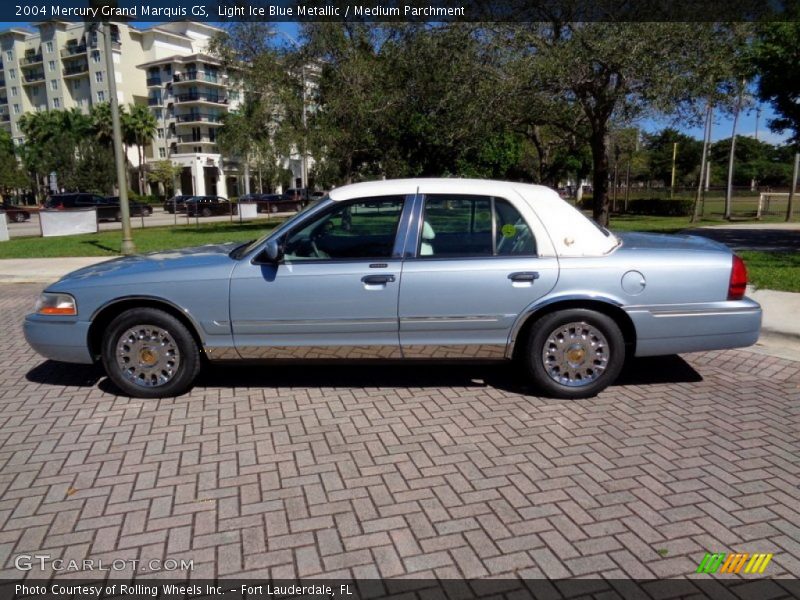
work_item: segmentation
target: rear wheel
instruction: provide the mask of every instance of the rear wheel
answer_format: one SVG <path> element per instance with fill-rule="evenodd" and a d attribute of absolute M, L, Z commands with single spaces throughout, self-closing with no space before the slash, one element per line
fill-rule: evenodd
<path fill-rule="evenodd" d="M 201 212 L 201 215 L 204 217 L 208 217 L 212 215 L 212 212 L 210 208 L 206 207 L 204 207 Z"/>
<path fill-rule="evenodd" d="M 200 359 L 198 347 L 193 337 L 186 327 L 173 316 L 161 310 L 150 308 L 138 308 L 125 311 L 113 320 L 107 329 L 102 341 L 102 361 L 107 375 L 122 391 L 133 397 L 152 398 L 180 395 L 189 389 L 200 370 Z"/>
<path fill-rule="evenodd" d="M 19 223 L 23 222 L 27 219 L 26 218 L 25 214 L 21 212 L 18 212 L 13 215 L 13 219 L 12 220 Z"/>
<path fill-rule="evenodd" d="M 606 315 L 587 309 L 570 309 L 545 315 L 533 324 L 523 358 L 527 372 L 537 386 L 549 396 L 561 398 L 584 398 L 596 395 L 617 379 L 625 360 L 625 346 L 623 334 L 616 322 Z"/>
<path fill-rule="evenodd" d="M 277 213 L 278 211 L 278 207 L 276 204 L 272 204 L 270 208 L 271 212 L 273 213 Z"/>

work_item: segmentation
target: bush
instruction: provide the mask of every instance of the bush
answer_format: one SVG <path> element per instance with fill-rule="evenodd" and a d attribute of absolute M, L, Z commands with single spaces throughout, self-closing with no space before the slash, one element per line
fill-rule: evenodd
<path fill-rule="evenodd" d="M 627 214 L 659 216 L 688 216 L 692 214 L 695 200 L 689 199 L 642 198 L 641 198 L 629 200 Z M 617 206 L 619 208 L 625 204 L 618 201 Z"/>
<path fill-rule="evenodd" d="M 129 201 L 142 203 L 150 205 L 155 204 L 159 204 L 162 202 L 157 196 L 153 195 L 140 195 L 132 190 L 128 190 L 128 197 Z"/>

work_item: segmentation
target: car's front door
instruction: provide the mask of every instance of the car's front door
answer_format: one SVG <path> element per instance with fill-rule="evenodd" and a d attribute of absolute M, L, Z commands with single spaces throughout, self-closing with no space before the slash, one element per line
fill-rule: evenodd
<path fill-rule="evenodd" d="M 384 196 L 334 203 L 328 208 L 313 214 L 282 236 L 283 259 L 276 264 L 257 260 L 242 260 L 232 274 L 230 297 L 231 324 L 236 348 L 242 358 L 394 358 L 400 355 L 398 333 L 398 296 L 401 280 L 401 244 L 397 242 L 400 223 L 408 221 L 405 212 L 410 208 L 403 196 Z"/>
<path fill-rule="evenodd" d="M 419 196 L 417 235 L 410 239 L 404 264 L 399 306 L 401 348 L 405 358 L 503 358 L 511 328 L 522 311 L 553 288 L 558 278 L 558 262 L 555 258 L 539 256 L 534 231 L 513 203 L 504 198 L 474 195 L 433 195 Z"/>

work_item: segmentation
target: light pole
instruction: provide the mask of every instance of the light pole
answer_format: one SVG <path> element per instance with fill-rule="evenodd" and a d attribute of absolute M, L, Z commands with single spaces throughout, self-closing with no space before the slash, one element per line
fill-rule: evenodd
<path fill-rule="evenodd" d="M 125 172 L 125 157 L 122 145 L 122 135 L 114 69 L 111 38 L 112 24 L 106 20 L 103 24 L 104 49 L 105 55 L 110 99 L 116 172 L 119 190 L 120 209 L 122 225 L 122 235 L 121 252 L 125 255 L 133 255 L 136 251 L 132 237 L 127 190 L 127 180 Z"/>

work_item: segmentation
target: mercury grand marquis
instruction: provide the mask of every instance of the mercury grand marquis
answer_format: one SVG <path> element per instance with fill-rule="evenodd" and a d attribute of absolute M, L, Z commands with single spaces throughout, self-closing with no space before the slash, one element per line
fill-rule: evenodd
<path fill-rule="evenodd" d="M 515 360 L 543 394 L 576 399 L 595 395 L 614 381 L 627 358 L 749 346 L 759 338 L 761 306 L 744 296 L 747 276 L 743 261 L 721 244 L 689 235 L 615 234 L 598 226 L 546 187 L 508 182 L 453 179 L 412 179 L 362 183 L 341 187 L 260 238 L 248 243 L 215 245 L 120 258 L 75 271 L 45 289 L 23 325 L 27 342 L 40 354 L 53 360 L 88 364 L 100 360 L 110 379 L 127 395 L 142 397 L 173 396 L 189 390 L 206 361 L 257 360 Z"/>

